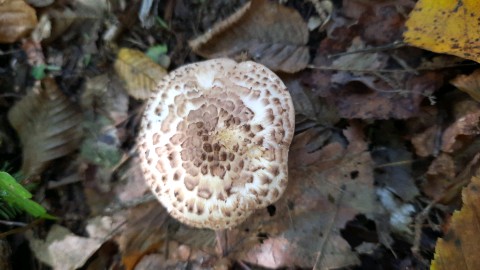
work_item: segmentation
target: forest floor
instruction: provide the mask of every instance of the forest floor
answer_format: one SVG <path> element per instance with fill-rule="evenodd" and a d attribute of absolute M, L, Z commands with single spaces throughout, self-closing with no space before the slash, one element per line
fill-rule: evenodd
<path fill-rule="evenodd" d="M 0 30 L 0 52 L 0 167 L 12 175 L 34 194 L 33 199 L 57 219 L 39 219 L 27 214 L 9 214 L 9 205 L 0 203 L 2 241 L 0 247 L 0 269 L 29 269 L 428 269 L 435 252 L 436 240 L 447 232 L 452 212 L 462 206 L 461 192 L 480 167 L 479 96 L 478 64 L 464 58 L 418 49 L 403 42 L 406 22 L 416 3 L 412 0 L 390 1 L 357 0 L 329 1 L 290 0 L 282 1 L 254 0 L 246 7 L 246 1 L 205 0 L 189 1 L 180 0 L 148 1 L 50 1 L 34 0 L 29 8 L 20 0 L 0 2 Z M 226 232 L 226 251 L 220 256 L 214 231 L 188 227 L 173 219 L 153 197 L 143 180 L 135 145 L 145 100 L 165 73 L 184 65 L 215 57 L 229 57 L 237 61 L 252 60 L 266 65 L 284 81 L 292 97 L 296 113 L 295 134 L 289 153 L 289 181 L 287 189 L 279 201 L 256 212 L 242 224 Z"/>

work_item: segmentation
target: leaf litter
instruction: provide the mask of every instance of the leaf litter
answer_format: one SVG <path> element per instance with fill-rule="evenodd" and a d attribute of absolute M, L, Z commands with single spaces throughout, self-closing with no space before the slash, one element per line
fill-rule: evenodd
<path fill-rule="evenodd" d="M 465 14 L 476 19 L 475 3 L 468 1 L 384 1 L 345 0 L 340 4 L 329 1 L 168 1 L 146 6 L 147 12 L 104 0 L 95 8 L 89 0 L 69 4 L 29 1 L 34 6 L 21 8 L 22 15 L 33 11 L 41 23 L 21 17 L 0 21 L 2 36 L 8 44 L 1 47 L 0 80 L 5 89 L 0 96 L 1 153 L 5 160 L 0 166 L 22 172 L 28 183 L 36 183 L 30 190 L 34 199 L 60 219 L 53 224 L 31 225 L 16 237 L 16 243 L 28 243 L 37 262 L 55 269 L 116 269 L 261 269 L 266 268 L 361 269 L 428 268 L 434 253 L 434 244 L 438 236 L 444 236 L 437 247 L 433 268 L 444 258 L 453 235 L 467 245 L 474 245 L 461 238 L 478 232 L 471 228 L 458 229 L 456 220 L 468 215 L 450 213 L 460 206 L 461 189 L 470 184 L 464 191 L 464 209 L 468 209 L 476 184 L 480 163 L 478 121 L 478 67 L 464 59 L 475 60 L 475 46 L 469 46 L 463 31 L 451 32 L 447 22 L 466 21 Z M 226 232 L 227 251 L 223 257 L 217 252 L 214 231 L 193 229 L 177 222 L 150 196 L 137 165 L 134 143 L 143 103 L 166 71 L 145 55 L 161 47 L 164 63 L 171 69 L 205 58 L 230 57 L 240 61 L 250 59 L 263 63 L 279 74 L 289 88 L 296 111 L 296 131 L 289 158 L 289 185 L 283 197 L 276 203 L 258 211 L 243 224 Z M 37 269 L 20 257 L 28 253 L 8 239 L 13 255 L 0 256 L 0 265 L 16 268 Z M 449 42 L 430 44 L 428 34 L 444 31 L 455 44 Z M 402 42 L 429 50 L 457 55 L 449 57 L 406 46 Z M 1 8 L 25 3 L 13 0 L 0 3 Z M 15 230 L 15 223 L 1 222 L 3 230 Z M 446 22 L 439 23 L 437 12 L 447 12 Z M 139 20 L 145 13 L 152 21 L 143 25 Z M 472 220 L 464 219 L 465 227 L 474 224 Z M 456 258 L 447 265 L 460 265 Z M 0 16 L 6 19 L 11 9 Z"/>

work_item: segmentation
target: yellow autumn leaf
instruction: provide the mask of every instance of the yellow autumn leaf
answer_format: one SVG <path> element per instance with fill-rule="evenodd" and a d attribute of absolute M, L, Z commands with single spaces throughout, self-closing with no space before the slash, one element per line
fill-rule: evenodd
<path fill-rule="evenodd" d="M 410 45 L 418 47 L 435 52 L 449 54 L 480 62 L 480 1 L 476 0 L 421 0 L 417 2 L 415 7 L 406 23 L 407 30 L 404 34 L 404 41 Z"/>
<path fill-rule="evenodd" d="M 117 59 L 114 65 L 116 72 L 126 85 L 126 89 L 129 95 L 137 99 L 147 99 L 155 89 L 157 84 L 161 78 L 167 74 L 167 71 L 162 67 L 149 58 L 142 52 L 134 49 L 124 48 L 119 50 Z"/>
<path fill-rule="evenodd" d="M 436 246 L 434 259 L 431 265 L 431 270 L 480 269 L 480 256 L 478 256 L 480 245 L 480 193 L 480 178 L 473 176 L 471 182 L 467 187 L 463 189 L 462 194 L 463 205 L 461 210 L 454 213 L 452 217 L 451 226 L 443 238 L 439 239 Z"/>

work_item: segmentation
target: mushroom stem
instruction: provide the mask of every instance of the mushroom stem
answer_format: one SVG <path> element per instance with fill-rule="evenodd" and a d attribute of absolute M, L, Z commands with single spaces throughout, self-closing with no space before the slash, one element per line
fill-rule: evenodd
<path fill-rule="evenodd" d="M 225 257 L 228 253 L 228 247 L 227 230 L 225 229 L 221 229 L 219 230 L 215 230 L 216 240 L 216 245 L 217 253 L 220 254 L 221 257 Z"/>

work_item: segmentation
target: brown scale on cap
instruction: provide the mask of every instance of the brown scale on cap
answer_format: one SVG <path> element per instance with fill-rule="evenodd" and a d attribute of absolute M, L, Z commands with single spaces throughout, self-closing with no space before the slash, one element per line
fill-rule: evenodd
<path fill-rule="evenodd" d="M 285 86 L 275 74 L 262 65 L 252 62 L 237 63 L 229 59 L 216 59 L 184 66 L 172 72 L 161 81 L 154 96 L 150 98 L 143 116 L 138 142 L 140 159 L 146 180 L 159 200 L 171 215 L 182 222 L 192 226 L 217 230 L 233 227 L 243 221 L 254 211 L 275 202 L 282 194 L 286 187 L 288 173 L 287 169 L 288 151 L 294 133 L 294 110 L 290 96 Z"/>

